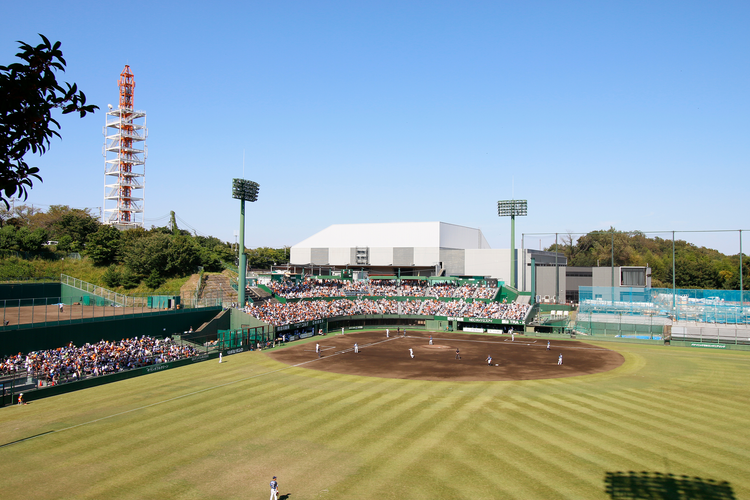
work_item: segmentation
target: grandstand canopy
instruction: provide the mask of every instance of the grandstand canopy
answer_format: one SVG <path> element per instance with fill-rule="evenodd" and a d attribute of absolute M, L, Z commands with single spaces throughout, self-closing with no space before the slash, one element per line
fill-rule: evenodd
<path fill-rule="evenodd" d="M 481 230 L 458 225 L 441 222 L 403 222 L 395 223 L 335 224 L 315 234 L 291 248 L 303 248 L 410 247 L 428 247 L 452 249 L 489 249 L 490 247 Z"/>

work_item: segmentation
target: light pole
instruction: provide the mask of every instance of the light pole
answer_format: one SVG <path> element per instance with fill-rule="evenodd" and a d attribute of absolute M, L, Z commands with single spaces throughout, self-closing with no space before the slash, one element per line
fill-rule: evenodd
<path fill-rule="evenodd" d="M 245 304 L 246 270 L 246 261 L 244 237 L 245 221 L 245 201 L 253 202 L 257 201 L 259 189 L 259 184 L 249 180 L 234 178 L 232 186 L 232 197 L 241 201 L 239 241 L 239 267 L 238 299 L 241 308 L 244 308 Z"/>
<path fill-rule="evenodd" d="M 527 216 L 527 200 L 503 200 L 498 202 L 498 216 L 502 217 L 507 216 L 511 216 L 511 222 L 510 273 L 510 286 L 515 289 L 515 216 Z"/>

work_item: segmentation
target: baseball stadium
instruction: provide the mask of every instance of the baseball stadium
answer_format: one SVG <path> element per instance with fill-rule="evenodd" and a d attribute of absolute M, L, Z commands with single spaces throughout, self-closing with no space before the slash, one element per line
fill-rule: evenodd
<path fill-rule="evenodd" d="M 564 255 L 526 249 L 491 249 L 480 229 L 439 222 L 333 226 L 291 247 L 290 264 L 243 276 L 228 294 L 131 297 L 64 275 L 54 282 L 0 284 L 3 313 L 1 352 L 0 464 L 7 472 L 2 490 L 4 499 L 194 498 L 219 499 L 262 498 L 276 476 L 281 499 L 659 499 L 750 499 L 748 412 L 750 408 L 750 317 L 741 292 L 650 288 L 647 269 L 607 268 L 605 280 L 576 287 L 577 304 L 557 300 L 576 279 L 559 279 Z"/>

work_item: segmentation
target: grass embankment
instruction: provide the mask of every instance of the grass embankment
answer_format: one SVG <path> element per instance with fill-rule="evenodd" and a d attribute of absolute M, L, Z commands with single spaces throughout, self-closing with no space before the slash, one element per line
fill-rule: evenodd
<path fill-rule="evenodd" d="M 281 494 L 297 500 L 317 498 L 340 499 L 607 499 L 607 473 L 647 470 L 649 479 L 633 487 L 656 488 L 655 473 L 685 474 L 684 484 L 709 488 L 732 487 L 736 498 L 750 498 L 750 477 L 747 473 L 750 439 L 747 417 L 750 407 L 750 353 L 606 343 L 626 356 L 625 364 L 611 372 L 574 378 L 515 382 L 433 382 L 370 378 L 328 373 L 283 365 L 256 351 L 226 357 L 223 364 L 211 361 L 0 410 L 0 445 L 36 435 L 33 439 L 0 447 L 0 466 L 6 471 L 3 498 L 67 499 L 76 498 L 245 499 L 266 497 L 271 476 L 279 476 Z M 699 498 L 731 498 L 705 494 Z M 694 498 L 676 495 L 652 498 Z"/>
<path fill-rule="evenodd" d="M 155 290 L 147 287 L 142 282 L 137 288 L 127 289 L 120 287 L 109 287 L 103 282 L 102 277 L 106 271 L 107 267 L 96 267 L 89 258 L 77 259 L 51 260 L 37 259 L 26 260 L 13 257 L 0 259 L 0 281 L 12 280 L 22 278 L 52 278 L 58 281 L 62 273 L 92 284 L 104 287 L 125 295 L 178 295 L 181 287 L 190 277 L 168 279 L 162 286 Z M 124 266 L 120 266 L 120 271 L 124 270 Z"/>

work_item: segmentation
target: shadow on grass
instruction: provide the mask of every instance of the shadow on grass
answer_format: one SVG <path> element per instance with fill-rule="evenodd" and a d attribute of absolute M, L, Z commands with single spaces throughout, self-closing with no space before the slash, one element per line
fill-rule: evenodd
<path fill-rule="evenodd" d="M 704 479 L 699 477 L 679 476 L 657 472 L 630 472 L 607 472 L 605 476 L 606 493 L 614 500 L 736 500 L 731 485 L 725 481 L 716 481 L 712 479 Z"/>

